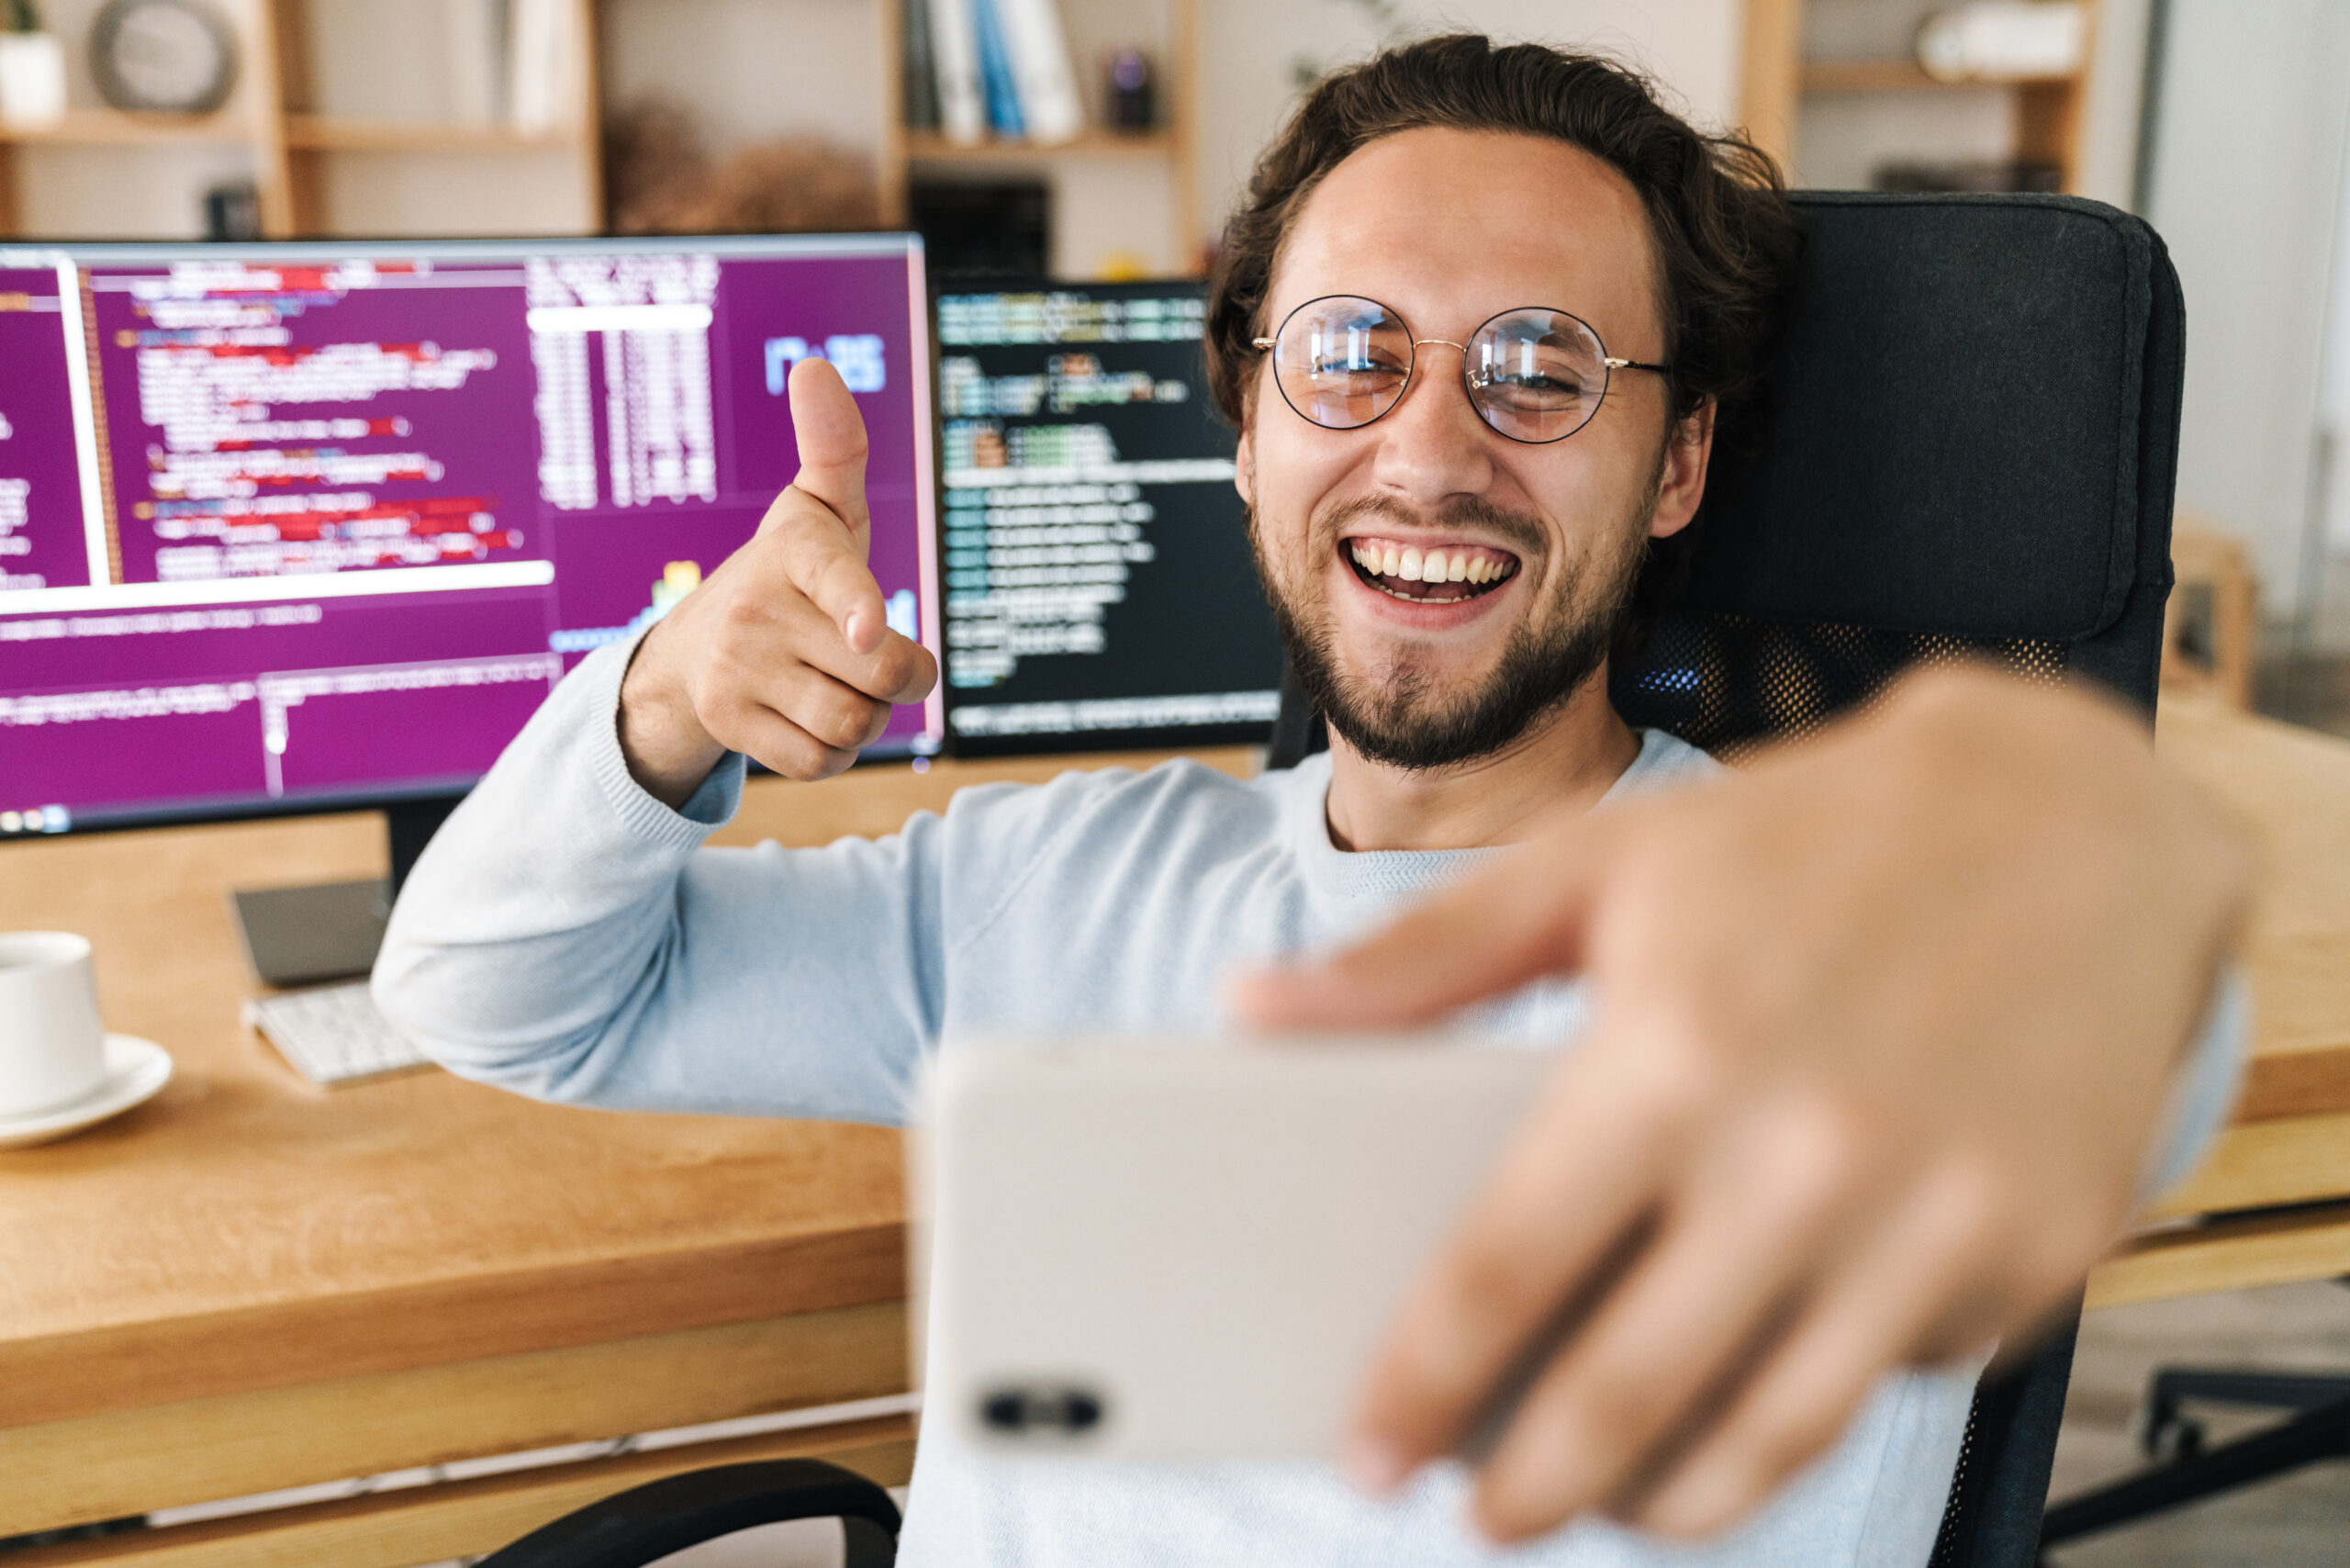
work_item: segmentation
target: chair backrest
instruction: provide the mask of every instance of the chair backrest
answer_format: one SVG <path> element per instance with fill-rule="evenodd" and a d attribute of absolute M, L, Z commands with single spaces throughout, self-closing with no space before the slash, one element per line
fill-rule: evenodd
<path fill-rule="evenodd" d="M 1764 740 L 1804 734 L 1872 698 L 1904 666 L 1985 656 L 2031 680 L 2095 680 L 2153 713 L 2159 671 L 2184 354 L 2184 303 L 2163 242 L 2142 220 L 2097 203 L 2062 196 L 1796 194 L 1807 238 L 1784 342 L 1745 429 L 1725 424 L 1699 518 L 1688 592 L 1635 656 L 1610 668 L 1611 698 L 1629 722 L 1665 729 L 1727 759 Z M 2003 1568 L 2031 1563 L 2072 1347 L 2068 1327 L 2012 1381 L 1985 1384 L 1935 1562 Z M 1323 744 L 1320 721 L 1288 680 L 1269 763 L 1291 765 Z"/>

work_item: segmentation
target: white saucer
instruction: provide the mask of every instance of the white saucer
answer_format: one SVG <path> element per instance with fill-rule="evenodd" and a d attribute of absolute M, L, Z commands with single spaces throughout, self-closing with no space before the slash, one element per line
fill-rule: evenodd
<path fill-rule="evenodd" d="M 61 1138 L 140 1104 L 163 1089 L 173 1072 L 173 1060 L 162 1047 L 142 1038 L 110 1032 L 105 1038 L 106 1080 L 96 1091 L 68 1104 L 27 1115 L 0 1118 L 0 1149 L 20 1148 Z"/>

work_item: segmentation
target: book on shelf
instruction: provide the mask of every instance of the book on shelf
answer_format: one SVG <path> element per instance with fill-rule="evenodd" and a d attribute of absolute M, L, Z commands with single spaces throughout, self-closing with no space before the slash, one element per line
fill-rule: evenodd
<path fill-rule="evenodd" d="M 935 80 L 941 128 L 949 140 L 963 145 L 978 144 L 986 138 L 987 112 L 980 81 L 979 50 L 970 0 L 927 0 L 931 25 L 929 38 L 935 63 Z"/>
<path fill-rule="evenodd" d="M 1080 136 L 1086 125 L 1068 40 L 1055 0 L 908 0 L 906 121 L 918 129 L 934 124 L 956 144 L 974 145 L 992 135 L 1047 145 L 1065 143 Z M 931 89 L 922 92 L 917 77 Z"/>
<path fill-rule="evenodd" d="M 901 28 L 903 39 L 902 94 L 905 124 L 913 129 L 936 130 L 941 124 L 936 63 L 931 41 L 931 0 L 902 0 Z"/>
<path fill-rule="evenodd" d="M 572 122 L 566 88 L 577 67 L 575 12 L 570 0 L 511 0 L 509 107 L 512 128 L 526 135 L 544 134 Z"/>
<path fill-rule="evenodd" d="M 999 11 L 993 0 L 971 0 L 988 124 L 996 136 L 1016 140 L 1025 133 L 1024 118 Z"/>
<path fill-rule="evenodd" d="M 1084 129 L 1084 113 L 1079 97 L 1066 38 L 1054 0 L 979 0 L 997 8 L 1027 136 L 1042 145 L 1075 140 Z"/>

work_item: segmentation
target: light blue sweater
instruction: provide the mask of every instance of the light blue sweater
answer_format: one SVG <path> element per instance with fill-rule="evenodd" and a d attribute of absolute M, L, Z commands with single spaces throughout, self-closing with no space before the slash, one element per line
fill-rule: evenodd
<path fill-rule="evenodd" d="M 699 847 L 738 807 L 744 766 L 729 758 L 678 812 L 632 782 L 616 742 L 617 689 L 633 643 L 601 649 L 570 675 L 433 841 L 399 898 L 375 972 L 375 995 L 387 1015 L 454 1072 L 544 1098 L 621 1108 L 901 1122 L 918 1062 L 942 1039 L 1026 1030 L 1128 1033 L 1214 1028 L 1220 981 L 1236 965 L 1339 940 L 1475 862 L 1481 851 L 1342 854 L 1326 829 L 1326 757 L 1245 783 L 1189 762 L 962 790 L 944 816 L 917 814 L 899 835 L 811 849 Z M 1397 1505 L 1365 1503 L 1318 1465 L 1243 1462 L 1172 1468 L 1002 1458 L 965 1449 L 941 1429 L 921 1443 L 900 1560 L 906 1568 L 1155 1568 L 1163 1564 L 1461 1568 L 1497 1561 L 1460 1526 L 1462 1476 L 1439 1468 Z M 1886 1377 L 1839 1446 L 1739 1531 L 1698 1550 L 1672 1549 L 1603 1524 L 1580 1524 L 1499 1560 L 1544 1565 L 1923 1563 L 1930 1549 L 1968 1411 L 1973 1369 Z M 2183 1081 L 2164 1174 L 2189 1164 L 2224 1114 L 2244 1027 L 2233 988 Z M 1581 1020 L 1578 988 L 1552 982 L 1480 1010 L 1478 1031 L 1528 1048 L 1557 1048 Z M 1668 734 L 1651 731 L 1609 799 L 1712 774 L 1718 765 Z"/>

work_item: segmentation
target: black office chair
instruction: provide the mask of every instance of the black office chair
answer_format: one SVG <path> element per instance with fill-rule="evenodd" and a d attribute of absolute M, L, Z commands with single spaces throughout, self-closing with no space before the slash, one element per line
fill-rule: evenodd
<path fill-rule="evenodd" d="M 1868 700 L 1898 670 L 1914 664 L 1986 657 L 2031 680 L 2090 678 L 2153 713 L 2158 673 L 2183 359 L 2183 302 L 2161 241 L 2139 219 L 2087 200 L 2031 196 L 1897 196 L 1808 193 L 1795 197 L 1808 235 L 1787 330 L 1763 398 L 1744 429 L 1727 427 L 1695 533 L 1688 593 L 1637 655 L 1612 671 L 1612 696 L 1623 714 L 1729 757 L 1765 738 L 1799 734 Z M 2034 1562 L 2077 1318 L 2072 1312 L 2018 1371 L 1978 1388 L 1931 1568 L 2026 1568 Z M 841 1512 L 877 1526 L 887 1496 L 839 1471 L 803 1468 L 726 1481 L 699 1526 L 674 1517 L 690 1499 L 680 1477 L 599 1504 L 592 1527 L 567 1518 L 487 1560 L 481 1568 L 627 1568 L 747 1523 Z M 1269 765 L 1290 766 L 1322 744 L 1321 722 L 1289 687 Z M 588 1536 L 617 1545 L 588 1555 Z"/>

